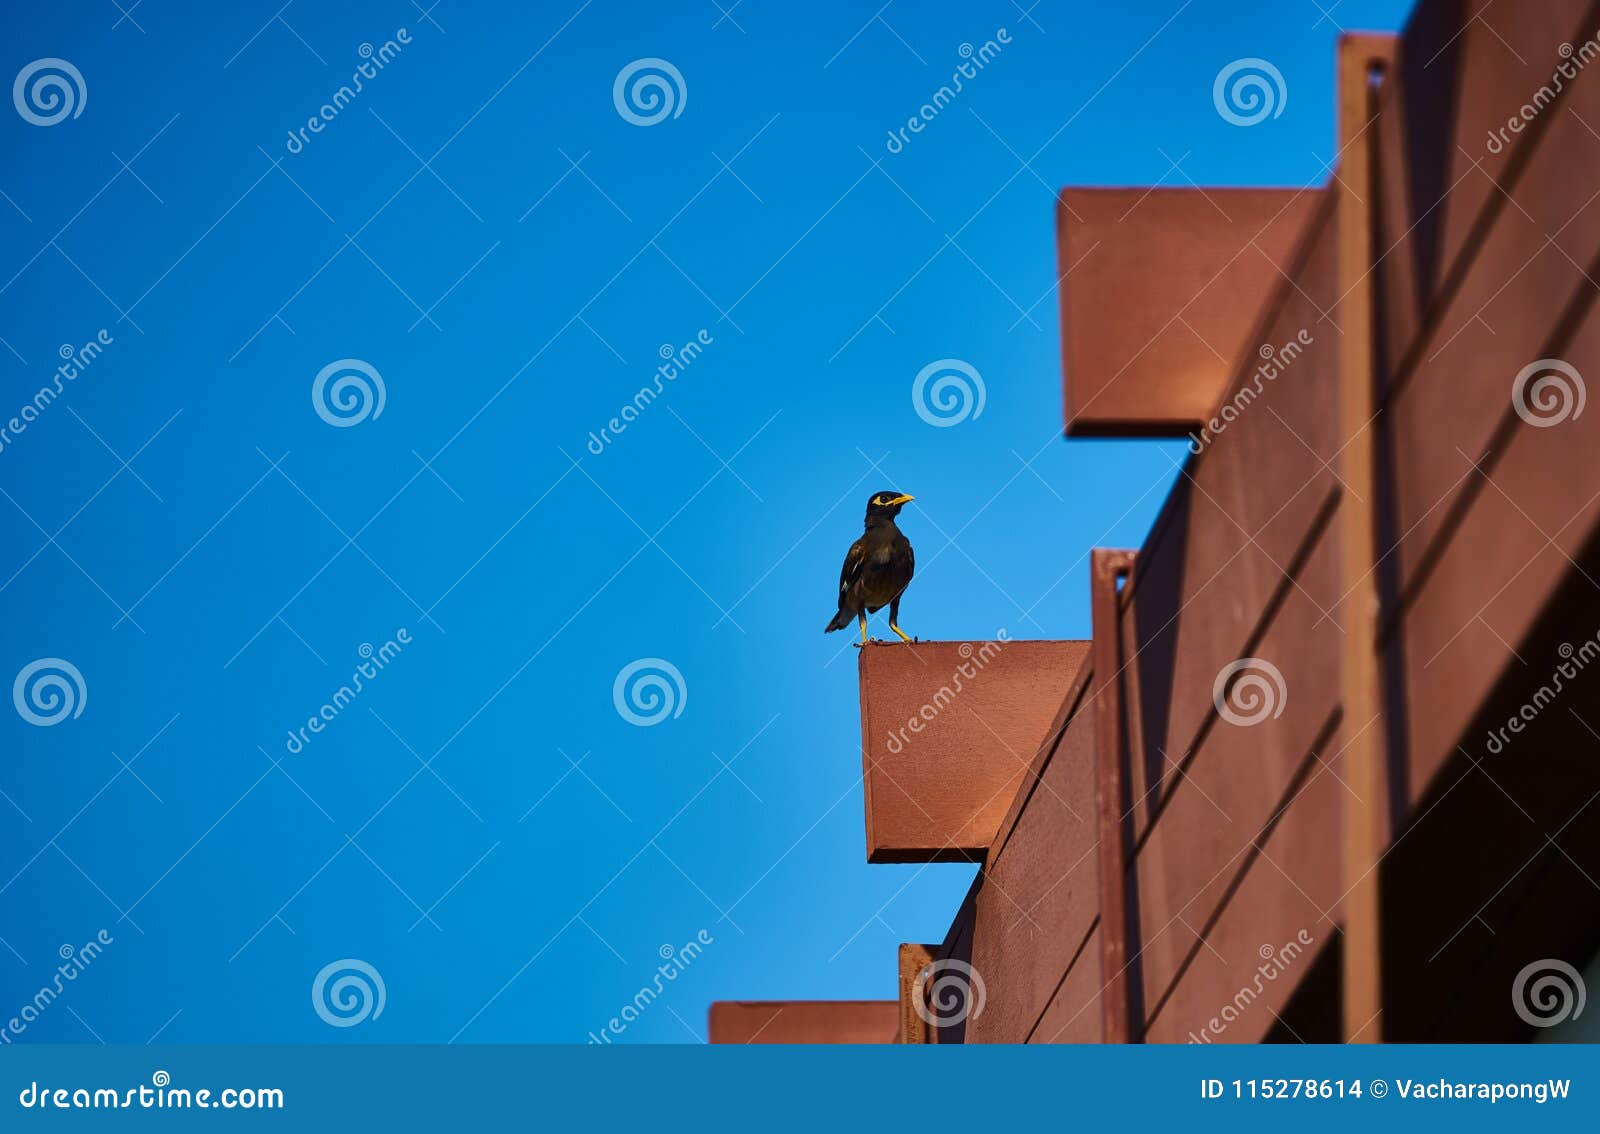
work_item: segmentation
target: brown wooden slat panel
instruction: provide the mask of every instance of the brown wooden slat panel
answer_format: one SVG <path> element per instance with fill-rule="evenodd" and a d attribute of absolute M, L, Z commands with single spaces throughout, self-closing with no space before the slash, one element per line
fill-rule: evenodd
<path fill-rule="evenodd" d="M 1458 498 L 1475 491 L 1470 463 L 1491 446 L 1510 406 L 1513 380 L 1524 367 L 1552 353 L 1550 338 L 1575 290 L 1589 285 L 1600 246 L 1600 203 L 1591 199 L 1600 180 L 1600 141 L 1591 128 L 1600 118 L 1600 76 L 1584 69 L 1560 102 L 1546 110 L 1538 147 L 1511 190 L 1514 203 L 1506 202 L 1482 173 L 1470 172 L 1467 179 L 1504 203 L 1485 238 L 1463 248 L 1461 259 L 1468 263 L 1433 335 L 1414 346 L 1417 362 L 1392 405 L 1395 441 L 1391 458 L 1398 475 L 1394 525 L 1405 537 L 1398 548 L 1399 584 L 1408 590 L 1417 584 L 1417 572 L 1437 551 L 1436 540 L 1449 535 Z M 1403 325 L 1386 329 L 1394 352 L 1410 348 Z M 1390 293 L 1404 285 L 1386 275 L 1379 293 Z M 1448 200 L 1452 204 L 1467 187 L 1465 182 Z M 1551 19 L 1543 12 L 1533 22 Z"/>
<path fill-rule="evenodd" d="M 968 1023 L 969 1042 L 1021 1042 L 1034 1025 L 1088 933 L 1098 908 L 1094 817 L 1091 810 L 1094 790 L 1093 714 L 1074 716 L 996 861 L 989 864 L 975 898 L 975 919 L 970 961 L 986 983 L 989 995 L 984 1013 Z"/>
<path fill-rule="evenodd" d="M 1600 621 L 1600 535 L 1593 534 L 1555 594 L 1550 594 L 1532 632 L 1515 643 L 1527 666 L 1502 652 L 1503 671 L 1490 696 L 1416 805 L 1414 823 L 1384 863 L 1391 1031 L 1400 1039 L 1516 1040 L 1528 1030 L 1512 1011 L 1509 993 L 1514 975 L 1532 960 L 1555 957 L 1580 967 L 1600 943 L 1600 892 L 1590 880 L 1600 875 L 1600 742 L 1592 730 L 1600 724 L 1595 708 L 1600 682 L 1594 640 Z M 1518 732 L 1506 725 L 1515 716 Z"/>
<path fill-rule="evenodd" d="M 1080 962 L 1072 967 L 1053 994 L 1043 1015 L 1027 1042 L 1034 1043 L 1100 1043 L 1102 1031 L 1100 997 L 1104 982 L 1100 958 L 1101 954 L 1098 927 L 1096 922 L 1082 950 Z"/>
<path fill-rule="evenodd" d="M 1333 226 L 1324 222 L 1312 230 L 1312 242 L 1265 331 L 1266 342 L 1282 344 L 1306 330 L 1313 341 L 1237 415 L 1189 467 L 1157 529 L 1141 552 L 1125 623 L 1125 652 L 1135 656 L 1134 768 L 1135 830 L 1141 837 L 1148 828 L 1150 811 L 1177 782 L 1176 772 L 1162 752 L 1180 764 L 1214 714 L 1211 688 L 1220 669 L 1249 652 L 1275 597 L 1293 589 L 1285 577 L 1308 550 L 1318 525 L 1326 525 L 1336 480 L 1324 465 L 1336 457 L 1333 423 L 1338 334 L 1320 315 L 1335 299 Z"/>
<path fill-rule="evenodd" d="M 1568 557 L 1577 555 L 1600 520 L 1600 414 L 1592 409 L 1575 419 L 1544 429 L 1518 424 L 1454 538 L 1404 617 L 1403 642 L 1390 648 L 1402 651 L 1410 738 L 1410 796 L 1415 801 L 1450 755 L 1477 707 L 1487 700 L 1506 670 L 1523 668 L 1507 646 L 1522 641 L 1554 587 L 1572 570 Z M 1592 310 L 1565 354 L 1581 369 L 1600 376 L 1600 315 Z M 1534 668 L 1553 669 L 1557 658 L 1526 658 Z M 1593 629 L 1574 625 L 1574 639 Z"/>
<path fill-rule="evenodd" d="M 1397 75 L 1375 129 L 1380 140 L 1382 247 L 1389 250 L 1376 269 L 1388 342 L 1381 356 L 1385 372 L 1393 374 L 1416 340 L 1429 309 L 1455 280 L 1463 255 L 1471 256 L 1481 234 L 1474 231 L 1491 211 L 1507 207 L 1493 181 L 1516 176 L 1527 147 L 1539 145 L 1538 133 L 1569 113 L 1553 110 L 1518 135 L 1504 129 L 1555 75 L 1562 43 L 1577 45 L 1593 36 L 1598 25 L 1592 0 L 1543 0 L 1536 4 L 1463 5 L 1460 0 L 1423 0 L 1407 26 Z"/>
<path fill-rule="evenodd" d="M 1190 922 L 1206 936 L 1203 944 L 1180 923 L 1167 932 L 1192 952 L 1193 958 L 1165 1003 L 1150 1005 L 1157 1012 L 1146 1028 L 1146 1042 L 1259 1042 L 1275 1025 L 1276 1017 L 1312 966 L 1314 953 L 1329 942 L 1335 931 L 1324 910 L 1337 915 L 1342 867 L 1337 852 L 1340 816 L 1346 790 L 1336 778 L 1338 741 L 1332 740 L 1321 754 L 1333 769 L 1308 760 L 1303 783 L 1253 861 L 1213 926 Z M 1236 1019 L 1228 1020 L 1223 1009 L 1231 1005 Z M 1262 949 L 1271 951 L 1271 964 Z M 1262 969 L 1281 972 L 1275 977 Z"/>
<path fill-rule="evenodd" d="M 1241 671 L 1241 678 L 1264 677 L 1253 702 L 1241 691 L 1225 703 L 1239 724 L 1219 717 L 1204 739 L 1136 858 L 1140 960 L 1145 1005 L 1154 1006 L 1167 992 L 1201 932 L 1243 870 L 1262 870 L 1265 864 L 1251 862 L 1252 842 L 1273 818 L 1337 704 L 1340 630 L 1321 615 L 1337 598 L 1339 569 L 1331 532 L 1320 541 L 1253 655 L 1279 671 L 1281 686 L 1267 665 L 1253 664 Z M 1321 816 L 1318 871 L 1338 880 L 1339 807 Z"/>

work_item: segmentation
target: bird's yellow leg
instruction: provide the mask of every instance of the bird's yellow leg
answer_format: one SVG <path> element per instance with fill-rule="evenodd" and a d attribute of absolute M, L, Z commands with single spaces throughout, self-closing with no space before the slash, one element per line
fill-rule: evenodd
<path fill-rule="evenodd" d="M 863 647 L 868 643 L 868 634 L 867 619 L 865 613 L 861 611 L 858 615 L 862 644 Z"/>
<path fill-rule="evenodd" d="M 909 644 L 912 640 L 905 632 L 901 630 L 895 622 L 891 620 L 890 624 L 890 629 L 900 637 L 905 642 Z"/>

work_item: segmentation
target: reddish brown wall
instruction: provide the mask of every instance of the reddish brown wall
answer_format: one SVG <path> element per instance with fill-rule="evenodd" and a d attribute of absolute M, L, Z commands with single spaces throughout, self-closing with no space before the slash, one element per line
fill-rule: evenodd
<path fill-rule="evenodd" d="M 1511 408 L 1511 381 L 1526 363 L 1553 356 L 1600 376 L 1600 321 L 1591 312 L 1600 272 L 1600 137 L 1600 76 L 1585 72 L 1500 156 L 1484 152 L 1488 129 L 1515 113 L 1555 71 L 1560 43 L 1580 43 L 1600 28 L 1600 6 L 1576 0 L 1486 10 L 1474 21 L 1459 3 L 1423 0 L 1377 121 L 1379 230 L 1374 239 L 1381 399 L 1379 535 L 1386 721 L 1341 721 L 1338 693 L 1342 587 L 1337 571 L 1338 466 L 1345 440 L 1335 429 L 1340 297 L 1332 206 L 1319 212 L 1248 341 L 1232 390 L 1253 382 L 1255 344 L 1281 345 L 1305 329 L 1314 342 L 1185 469 L 1122 597 L 1123 681 L 1132 756 L 1134 988 L 1148 1040 L 1181 1041 L 1202 1030 L 1247 987 L 1254 991 L 1216 1042 L 1284 1038 L 1284 1019 L 1319 1018 L 1294 996 L 1339 940 L 1342 813 L 1353 797 L 1339 774 L 1341 744 L 1358 729 L 1381 729 L 1389 746 L 1399 842 L 1383 865 L 1387 1038 L 1503 1038 L 1513 1029 L 1508 986 L 1520 960 L 1594 947 L 1600 911 L 1580 875 L 1600 876 L 1600 823 L 1562 827 L 1600 785 L 1600 736 L 1584 736 L 1578 699 L 1555 709 L 1514 758 L 1483 766 L 1482 725 L 1514 710 L 1558 660 L 1555 647 L 1599 631 L 1600 409 L 1546 430 L 1522 423 Z M 1091 717 L 1069 702 L 977 881 L 964 947 L 990 987 L 986 1012 L 966 1026 L 969 1041 L 1098 1039 L 1101 985 L 1096 912 Z M 1283 674 L 1283 715 L 1243 728 L 1218 715 L 1212 683 L 1224 666 L 1243 657 L 1266 658 Z M 1259 982 L 1262 951 L 1309 938 L 1283 978 Z"/>

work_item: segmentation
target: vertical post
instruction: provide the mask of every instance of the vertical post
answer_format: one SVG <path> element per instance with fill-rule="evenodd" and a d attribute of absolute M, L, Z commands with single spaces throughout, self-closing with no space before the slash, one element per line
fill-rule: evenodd
<path fill-rule="evenodd" d="M 898 982 L 900 1006 L 900 1031 L 899 1042 L 905 1044 L 937 1043 L 936 1029 L 930 1027 L 924 1014 L 926 1007 L 915 1002 L 916 982 L 920 974 L 934 962 L 939 946 L 914 943 L 901 943 L 898 950 Z"/>
<path fill-rule="evenodd" d="M 1339 172 L 1330 189 L 1338 196 L 1339 427 L 1343 448 L 1339 513 L 1340 573 L 1342 594 L 1341 695 L 1345 777 L 1358 801 L 1344 801 L 1343 856 L 1345 882 L 1342 993 L 1343 1036 L 1347 1043 L 1382 1041 L 1380 895 L 1377 865 L 1388 836 L 1387 764 L 1377 653 L 1379 597 L 1376 575 L 1375 485 L 1377 402 L 1374 335 L 1375 261 L 1373 212 L 1379 187 L 1374 173 L 1378 134 L 1375 124 L 1380 83 L 1397 56 L 1394 36 L 1344 35 L 1339 44 Z"/>
<path fill-rule="evenodd" d="M 1132 572 L 1134 552 L 1094 548 L 1091 554 L 1091 587 L 1093 691 L 1096 758 L 1096 802 L 1102 972 L 1103 1042 L 1132 1043 L 1134 1026 L 1128 969 L 1127 862 L 1123 807 L 1125 727 L 1121 690 L 1120 608 L 1118 584 Z"/>

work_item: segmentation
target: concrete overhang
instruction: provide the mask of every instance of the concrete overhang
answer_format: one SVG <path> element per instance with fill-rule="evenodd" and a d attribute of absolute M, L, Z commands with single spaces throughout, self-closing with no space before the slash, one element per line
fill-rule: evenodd
<path fill-rule="evenodd" d="M 859 661 L 867 857 L 873 863 L 979 861 L 988 849 L 1090 648 L 1082 641 L 940 642 L 869 645 L 861 650 Z"/>
<path fill-rule="evenodd" d="M 1057 197 L 1057 221 L 1066 434 L 1080 437 L 1183 436 L 1211 417 L 1244 356 L 1263 345 L 1252 340 L 1267 300 L 1291 273 L 1293 256 L 1323 189 L 1186 188 L 1066 188 Z"/>

